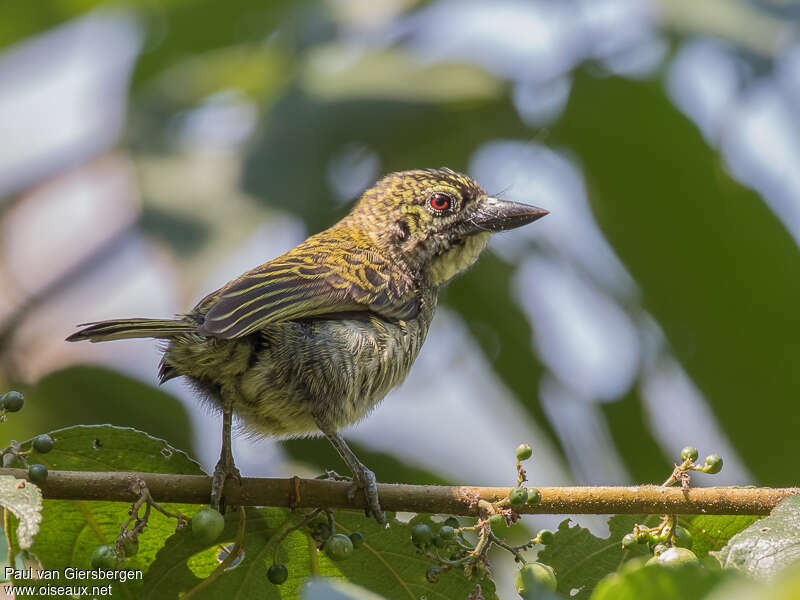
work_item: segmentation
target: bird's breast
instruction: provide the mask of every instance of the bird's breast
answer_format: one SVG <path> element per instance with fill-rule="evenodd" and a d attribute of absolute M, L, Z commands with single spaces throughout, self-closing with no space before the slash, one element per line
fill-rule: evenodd
<path fill-rule="evenodd" d="M 240 413 L 252 428 L 274 435 L 299 435 L 315 432 L 320 421 L 333 429 L 339 429 L 363 419 L 391 389 L 404 380 L 418 354 L 427 334 L 433 312 L 432 305 L 412 320 L 389 321 L 371 313 L 365 313 L 353 318 L 318 319 L 269 325 L 263 329 L 258 354 L 240 380 L 241 394 L 250 408 L 249 414 Z"/>

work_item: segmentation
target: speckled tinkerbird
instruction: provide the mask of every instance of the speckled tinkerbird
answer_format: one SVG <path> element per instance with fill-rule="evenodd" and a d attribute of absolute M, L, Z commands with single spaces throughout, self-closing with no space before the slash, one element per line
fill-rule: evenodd
<path fill-rule="evenodd" d="M 359 461 L 338 431 L 364 418 L 390 390 L 403 381 L 420 351 L 435 311 L 439 288 L 473 264 L 486 246 L 489 234 L 522 226 L 548 214 L 541 208 L 488 196 L 472 178 L 445 168 L 390 173 L 365 192 L 348 215 L 330 228 L 311 237 L 292 250 L 249 271 L 203 298 L 191 311 L 174 319 L 120 319 L 87 324 L 67 340 L 103 341 L 130 338 L 155 338 L 167 340 L 159 374 L 161 382 L 183 375 L 223 413 L 223 447 L 212 478 L 211 506 L 219 507 L 226 478 L 239 478 L 231 448 L 231 413 L 236 413 L 249 432 L 282 438 L 325 434 L 353 473 L 352 498 L 358 488 L 365 491 L 367 513 L 383 522 L 374 474 Z"/>

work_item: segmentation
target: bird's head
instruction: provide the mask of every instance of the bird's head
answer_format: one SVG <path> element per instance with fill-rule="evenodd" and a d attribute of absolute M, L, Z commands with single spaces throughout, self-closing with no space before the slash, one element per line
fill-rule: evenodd
<path fill-rule="evenodd" d="M 548 211 L 529 205 L 494 198 L 485 193 L 473 178 L 444 168 L 397 172 L 386 176 L 365 192 L 347 220 L 367 233 L 380 246 L 403 258 L 409 266 L 425 273 L 431 284 L 440 285 L 473 264 L 485 246 L 490 234 L 515 228 L 529 223 L 547 215 Z"/>

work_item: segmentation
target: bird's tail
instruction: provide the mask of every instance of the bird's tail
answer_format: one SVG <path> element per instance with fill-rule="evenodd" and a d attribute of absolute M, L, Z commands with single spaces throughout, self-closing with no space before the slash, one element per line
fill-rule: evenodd
<path fill-rule="evenodd" d="M 198 325 L 190 320 L 176 319 L 157 319 L 136 318 L 132 319 L 118 319 L 80 325 L 81 329 L 68 337 L 66 341 L 75 341 L 88 340 L 95 342 L 134 338 L 170 338 L 183 333 L 188 333 L 197 330 Z"/>

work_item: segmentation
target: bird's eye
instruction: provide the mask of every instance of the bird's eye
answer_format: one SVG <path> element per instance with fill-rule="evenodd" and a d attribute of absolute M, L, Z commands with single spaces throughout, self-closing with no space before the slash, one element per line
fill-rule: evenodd
<path fill-rule="evenodd" d="M 441 213 L 450 210 L 453 204 L 453 199 L 449 194 L 438 192 L 431 195 L 428 200 L 428 204 L 433 211 Z"/>

